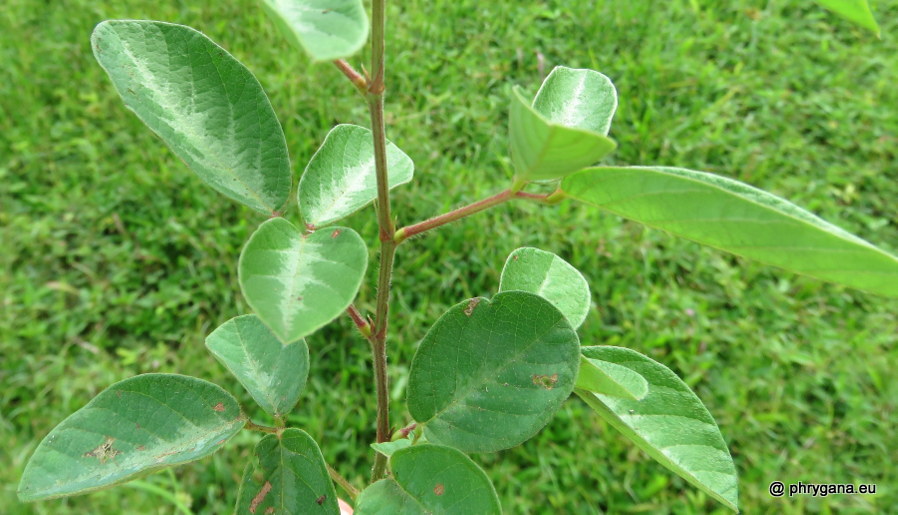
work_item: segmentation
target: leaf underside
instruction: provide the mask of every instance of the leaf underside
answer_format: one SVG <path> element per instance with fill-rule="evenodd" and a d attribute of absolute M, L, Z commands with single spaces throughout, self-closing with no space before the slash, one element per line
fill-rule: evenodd
<path fill-rule="evenodd" d="M 648 394 L 648 383 L 644 377 L 628 368 L 611 362 L 587 358 L 581 355 L 581 364 L 575 388 L 606 395 L 634 400 L 640 400 Z"/>
<path fill-rule="evenodd" d="M 295 45 L 306 52 L 316 61 L 327 61 L 351 56 L 363 47 L 367 39 L 369 27 L 367 16 L 361 0 L 262 0 L 263 5 L 282 33 Z"/>

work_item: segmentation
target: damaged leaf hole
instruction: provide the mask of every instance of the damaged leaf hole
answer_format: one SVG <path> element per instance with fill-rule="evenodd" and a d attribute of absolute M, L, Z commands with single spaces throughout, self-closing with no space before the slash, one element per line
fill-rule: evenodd
<path fill-rule="evenodd" d="M 249 508 L 250 513 L 255 514 L 259 506 L 264 500 L 273 487 L 270 481 L 266 481 L 258 493 L 251 501 Z M 266 509 L 266 513 L 268 513 Z"/>
<path fill-rule="evenodd" d="M 467 306 L 464 310 L 465 315 L 470 317 L 475 309 L 479 303 L 481 299 L 479 298 L 474 298 L 469 301 Z"/>
<path fill-rule="evenodd" d="M 87 457 L 97 458 L 100 463 L 104 464 L 108 461 L 113 459 L 117 455 L 122 454 L 122 451 L 113 448 L 113 443 L 115 442 L 115 438 L 110 437 L 106 437 L 105 441 L 93 450 L 86 453 L 82 456 Z"/>
<path fill-rule="evenodd" d="M 558 374 L 556 373 L 551 375 L 536 375 L 536 374 L 532 376 L 532 381 L 534 385 L 539 386 L 547 390 L 552 390 L 558 381 Z"/>

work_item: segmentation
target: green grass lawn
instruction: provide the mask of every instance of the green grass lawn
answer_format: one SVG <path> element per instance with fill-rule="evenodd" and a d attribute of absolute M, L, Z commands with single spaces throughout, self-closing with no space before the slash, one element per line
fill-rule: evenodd
<path fill-rule="evenodd" d="M 196 513 L 227 513 L 233 505 L 239 476 L 257 435 L 243 432 L 216 456 L 92 495 L 23 506 L 14 496 L 22 468 L 41 437 L 109 384 L 141 372 L 178 372 L 206 378 L 234 392 L 247 407 L 252 400 L 204 349 L 203 338 L 224 320 L 249 311 L 236 286 L 236 260 L 245 239 L 264 218 L 203 186 L 123 105 L 90 52 L 89 35 L 95 23 L 108 18 L 149 18 L 188 24 L 211 36 L 257 74 L 284 126 L 295 170 L 300 172 L 331 126 L 339 122 L 368 125 L 366 105 L 333 66 L 312 64 L 279 36 L 256 2 L 126 0 L 119 2 L 9 0 L 0 11 L 0 464 L 0 513 L 175 513 L 178 502 Z M 884 32 L 881 40 L 806 2 L 620 1 L 403 0 L 389 8 L 388 136 L 416 161 L 415 183 L 395 190 L 395 215 L 406 225 L 506 188 L 511 172 L 506 133 L 510 86 L 519 84 L 532 94 L 553 65 L 594 68 L 613 78 L 621 104 L 611 134 L 620 144 L 608 163 L 674 165 L 720 173 L 778 193 L 890 251 L 898 251 L 898 0 L 872 1 Z M 592 285 L 594 307 L 580 332 L 582 343 L 626 345 L 670 366 L 693 387 L 720 424 L 739 470 L 741 502 L 746 513 L 886 513 L 898 502 L 895 366 L 898 362 L 898 302 L 822 283 L 723 254 L 574 204 L 545 207 L 519 203 L 497 208 L 405 244 L 398 255 L 390 347 L 394 424 L 406 422 L 403 379 L 417 343 L 442 311 L 468 297 L 495 293 L 502 264 L 510 251 L 526 244 L 557 252 L 583 271 Z M 491 476 L 508 513 L 702 513 L 724 509 L 637 450 L 574 397 L 536 438 L 510 451 L 472 456 Z M 370 469 L 374 421 L 369 347 L 342 317 L 309 339 L 313 366 L 306 392 L 290 421 L 316 437 L 328 462 L 361 487 Z M 877 496 L 772 499 L 766 487 L 772 482 L 877 483 Z M 347 219 L 375 249 L 376 227 L 371 209 Z M 356 305 L 372 312 L 375 276 L 369 274 Z"/>

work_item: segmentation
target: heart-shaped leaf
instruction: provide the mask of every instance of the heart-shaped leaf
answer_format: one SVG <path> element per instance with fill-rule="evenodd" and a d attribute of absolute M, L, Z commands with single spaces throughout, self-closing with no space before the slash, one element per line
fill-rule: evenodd
<path fill-rule="evenodd" d="M 208 336 L 205 343 L 210 352 L 233 374 L 266 412 L 276 417 L 283 417 L 292 410 L 306 382 L 309 369 L 309 357 L 306 342 L 301 339 L 285 345 L 254 315 L 243 315 L 227 321 Z"/>
<path fill-rule="evenodd" d="M 530 247 L 521 247 L 510 254 L 502 271 L 499 291 L 519 290 L 534 293 L 547 300 L 562 312 L 575 329 L 582 325 L 588 313 L 591 301 L 589 287 L 583 275 L 567 262 L 553 253 Z"/>
<path fill-rule="evenodd" d="M 215 451 L 246 424 L 237 402 L 230 394 L 214 384 L 192 377 L 168 374 L 144 374 L 113 384 L 53 429 L 41 442 L 27 464 L 18 489 L 19 499 L 23 501 L 43 500 L 89 492 L 127 481 L 139 475 L 170 466 L 197 460 Z"/>
<path fill-rule="evenodd" d="M 202 180 L 221 193 L 258 211 L 270 214 L 284 206 L 291 191 L 291 172 L 284 134 L 270 103 L 261 86 L 249 70 L 223 49 L 194 29 L 185 26 L 152 21 L 112 20 L 100 23 L 93 32 L 92 43 L 95 57 L 107 73 L 127 106 L 181 158 Z"/>
<path fill-rule="evenodd" d="M 725 177 L 685 169 L 664 167 L 597 167 L 581 171 L 563 179 L 562 188 L 566 196 L 624 217 L 709 246 L 805 275 L 888 296 L 898 296 L 898 258 L 782 199 L 771 194 Z"/>
<path fill-rule="evenodd" d="M 495 489 L 482 469 L 464 454 L 452 448 L 429 444 L 422 444 L 396 451 L 390 459 L 392 478 L 379 481 L 369 486 L 359 496 L 356 507 L 356 515 L 386 514 L 405 515 L 457 513 L 490 515 L 502 513 Z"/>
<path fill-rule="evenodd" d="M 548 77 L 532 106 L 525 98 L 518 87 L 513 90 L 509 124 L 511 157 L 516 170 L 516 178 L 521 181 L 548 180 L 559 178 L 593 164 L 614 150 L 616 144 L 606 135 L 616 104 L 616 93 L 605 76 L 589 70 L 573 70 L 564 68 Z"/>
<path fill-rule="evenodd" d="M 871 11 L 867 0 L 815 0 L 821 5 L 833 12 L 856 24 L 873 32 L 878 36 L 880 35 L 880 29 Z"/>
<path fill-rule="evenodd" d="M 527 292 L 511 291 L 497 294 L 493 299 L 475 298 L 456 305 L 443 315 L 426 334 L 413 359 L 409 378 L 408 407 L 414 419 L 425 426 L 424 433 L 431 442 L 453 446 L 466 452 L 492 452 L 512 447 L 526 441 L 544 427 L 573 389 L 579 363 L 579 341 L 574 330 L 561 312 L 545 299 Z"/>
<path fill-rule="evenodd" d="M 298 199 L 301 212 L 306 223 L 316 226 L 322 226 L 340 219 L 362 208 L 377 198 L 376 168 L 372 135 L 370 130 L 355 125 L 338 125 L 332 129 L 319 149 L 310 161 L 299 183 Z M 399 185 L 407 183 L 413 178 L 414 165 L 411 159 L 394 144 L 387 141 L 388 184 L 391 189 Z"/>
<path fill-rule="evenodd" d="M 615 363 L 585 357 L 581 355 L 581 364 L 575 387 L 576 388 L 596 393 L 633 400 L 641 400 L 648 394 L 648 383 L 645 378 L 631 369 Z"/>
<path fill-rule="evenodd" d="M 241 254 L 238 266 L 239 281 L 245 298 L 262 321 L 285 343 L 296 341 L 330 322 L 349 306 L 357 294 L 367 266 L 367 250 L 360 236 L 350 228 L 336 228 L 304 234 L 284 218 L 273 218 L 262 224 L 249 239 Z"/>
<path fill-rule="evenodd" d="M 295 515 L 313 513 L 340 514 L 335 490 L 319 447 L 311 436 L 299 429 L 288 428 L 279 436 L 267 435 L 257 444 L 252 460 L 245 469 L 239 492 L 235 514 L 266 514 Z"/>
<path fill-rule="evenodd" d="M 361 0 L 262 0 L 263 5 L 284 35 L 299 48 L 305 51 L 316 61 L 326 61 L 351 56 L 360 50 L 367 40 L 369 23 Z"/>
<path fill-rule="evenodd" d="M 633 350 L 608 346 L 594 346 L 581 349 L 585 357 L 626 367 L 644 378 L 648 383 L 648 392 L 642 400 L 633 400 L 576 389 L 576 393 L 603 418 L 657 461 L 728 507 L 738 512 L 738 480 L 736 470 L 728 449 L 714 420 L 697 396 L 667 367 Z"/>

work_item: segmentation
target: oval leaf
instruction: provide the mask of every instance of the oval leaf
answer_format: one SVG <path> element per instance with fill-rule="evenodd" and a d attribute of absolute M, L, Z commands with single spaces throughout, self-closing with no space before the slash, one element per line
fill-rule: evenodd
<path fill-rule="evenodd" d="M 316 61 L 326 61 L 351 56 L 361 49 L 367 40 L 369 23 L 361 0 L 263 0 L 263 5 L 282 32 L 295 45 L 306 52 Z"/>
<path fill-rule="evenodd" d="M 210 352 L 233 374 L 261 407 L 272 416 L 282 417 L 289 413 L 295 405 L 307 379 L 309 368 L 309 354 L 306 342 L 301 339 L 285 345 L 254 315 L 243 315 L 227 321 L 208 336 L 205 343 Z"/>
<path fill-rule="evenodd" d="M 370 130 L 355 125 L 338 125 L 332 129 L 319 149 L 311 159 L 299 183 L 298 199 L 301 212 L 306 223 L 316 226 L 322 226 L 342 218 L 362 208 L 377 198 L 377 190 L 375 160 L 372 134 Z M 387 142 L 388 182 L 390 189 L 409 182 L 413 178 L 414 165 L 411 159 L 394 144 Z"/>
<path fill-rule="evenodd" d="M 633 350 L 618 347 L 596 346 L 581 349 L 585 357 L 623 366 L 644 377 L 648 383 L 648 394 L 641 400 L 631 400 L 577 389 L 576 393 L 614 427 L 660 463 L 731 509 L 738 511 L 738 480 L 735 467 L 725 442 L 713 418 L 697 396 L 667 367 Z"/>
<path fill-rule="evenodd" d="M 816 0 L 820 5 L 854 23 L 873 32 L 878 36 L 880 35 L 880 29 L 871 11 L 867 0 Z"/>
<path fill-rule="evenodd" d="M 121 483 L 148 472 L 174 465 L 197 460 L 212 453 L 244 426 L 245 422 L 236 400 L 228 393 L 214 384 L 192 377 L 168 374 L 146 374 L 130 378 L 110 386 L 52 430 L 39 445 L 26 466 L 18 491 L 21 501 L 33 501 L 84 493 Z"/>
<path fill-rule="evenodd" d="M 451 448 L 429 444 L 422 444 L 396 451 L 389 460 L 393 478 L 379 481 L 366 488 L 357 499 L 356 515 L 383 514 L 398 515 L 460 513 L 489 515 L 502 513 L 495 489 L 482 469 L 463 453 Z"/>
<path fill-rule="evenodd" d="M 587 69 L 573 69 L 557 65 L 544 81 L 533 102 L 533 109 L 551 122 L 565 127 L 578 128 L 598 133 L 604 135 L 608 134 L 618 103 L 616 88 L 608 77 L 598 72 Z"/>
<path fill-rule="evenodd" d="M 581 364 L 575 387 L 581 389 L 596 393 L 633 400 L 641 400 L 648 394 L 648 383 L 644 377 L 629 368 L 614 363 L 581 356 Z"/>
<path fill-rule="evenodd" d="M 369 444 L 376 451 L 388 457 L 392 456 L 396 451 L 411 446 L 413 443 L 412 439 L 407 437 L 408 438 L 403 438 L 393 441 Z"/>
<path fill-rule="evenodd" d="M 572 390 L 579 363 L 579 341 L 574 330 L 562 314 L 547 301 L 531 293 L 512 291 L 497 294 L 492 301 L 482 298 L 471 299 L 453 307 L 438 320 L 425 336 L 413 359 L 409 379 L 408 405 L 412 418 L 425 425 L 425 434 L 430 442 L 450 445 L 466 452 L 492 452 L 512 447 L 526 441 L 544 427 Z"/>
<path fill-rule="evenodd" d="M 589 287 L 586 280 L 580 272 L 564 260 L 553 253 L 530 247 L 523 247 L 514 251 L 508 258 L 502 271 L 499 290 L 503 291 L 518 290 L 533 293 L 547 300 L 560 310 L 575 329 L 581 326 L 587 316 L 591 303 Z"/>
<path fill-rule="evenodd" d="M 263 322 L 270 327 L 282 342 L 293 342 L 313 332 L 331 321 L 347 308 L 357 294 L 367 266 L 367 250 L 360 236 L 352 229 L 336 228 L 304 234 L 284 218 L 273 218 L 262 224 L 250 238 L 240 256 L 238 267 L 239 282 L 246 300 Z"/>
<path fill-rule="evenodd" d="M 267 435 L 257 444 L 251 463 L 246 467 L 240 487 L 235 514 L 275 514 L 282 515 L 315 513 L 340 514 L 334 485 L 330 479 L 320 448 L 311 436 L 299 429 L 290 428 L 283 431 L 279 439 L 276 435 Z"/>
<path fill-rule="evenodd" d="M 898 258 L 780 198 L 742 183 L 720 176 L 678 168 L 660 167 L 598 167 L 581 171 L 563 180 L 562 187 L 567 196 L 624 217 L 706 245 L 805 275 L 888 296 L 898 296 Z"/>
<path fill-rule="evenodd" d="M 127 106 L 181 158 L 203 181 L 225 195 L 263 213 L 274 213 L 287 202 L 291 188 L 291 173 L 284 134 L 270 103 L 261 86 L 252 74 L 232 56 L 201 33 L 187 26 L 151 21 L 112 20 L 99 23 L 91 37 L 95 57 L 107 73 Z"/>

